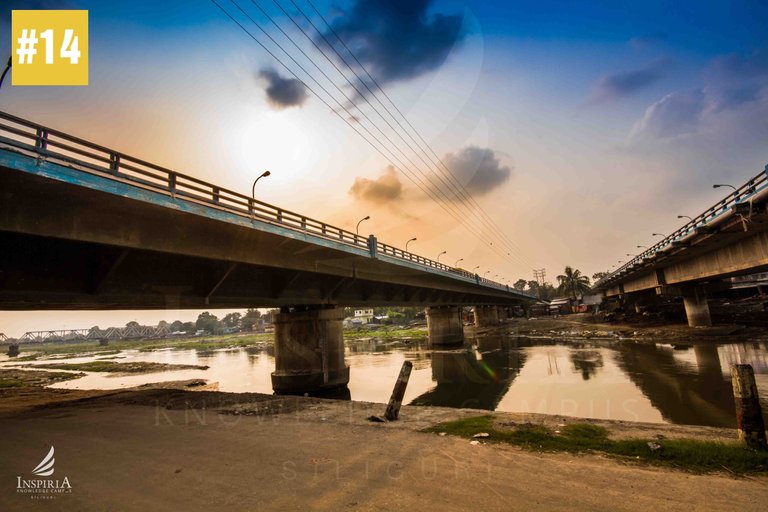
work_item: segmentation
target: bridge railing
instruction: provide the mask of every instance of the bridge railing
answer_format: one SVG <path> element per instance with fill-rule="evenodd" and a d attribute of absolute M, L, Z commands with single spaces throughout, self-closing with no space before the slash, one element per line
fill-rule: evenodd
<path fill-rule="evenodd" d="M 77 170 L 97 175 L 177 198 L 225 211 L 249 219 L 268 223 L 336 242 L 368 250 L 368 238 L 355 233 L 267 203 L 239 193 L 105 147 L 0 111 L 0 143 L 22 150 L 32 152 L 42 159 L 52 160 Z M 508 286 L 482 278 L 470 273 L 382 243 L 377 243 L 377 250 L 392 257 L 474 280 L 479 284 L 497 289 L 510 291 Z"/>
<path fill-rule="evenodd" d="M 649 258 L 690 234 L 698 228 L 705 227 L 714 220 L 725 214 L 737 205 L 749 203 L 753 197 L 768 187 L 768 164 L 765 169 L 732 192 L 727 196 L 654 245 L 642 252 L 613 272 L 595 282 L 593 287 L 599 287 L 611 281 L 616 277 L 633 266 L 642 263 L 645 258 Z"/>

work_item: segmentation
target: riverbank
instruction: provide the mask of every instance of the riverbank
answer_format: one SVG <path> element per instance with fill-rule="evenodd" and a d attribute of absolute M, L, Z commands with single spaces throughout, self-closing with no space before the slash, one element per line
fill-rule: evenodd
<path fill-rule="evenodd" d="M 452 510 L 566 510 L 576 508 L 595 510 L 677 510 L 682 508 L 716 510 L 762 510 L 768 495 L 768 476 L 736 477 L 725 469 L 704 474 L 648 465 L 629 458 L 610 457 L 600 452 L 552 452 L 425 432 L 447 422 L 478 417 L 480 410 L 405 406 L 398 422 L 372 423 L 366 418 L 384 413 L 384 404 L 255 394 L 188 391 L 190 383 L 179 382 L 174 389 L 151 388 L 113 392 L 71 392 L 45 400 L 42 387 L 36 403 L 17 404 L 20 393 L 35 394 L 35 388 L 5 389 L 0 400 L 0 445 L 5 463 L 0 466 L 0 482 L 6 482 L 0 498 L 1 509 L 28 510 L 40 508 L 34 499 L 13 493 L 17 475 L 26 475 L 53 445 L 56 450 L 56 476 L 69 478 L 73 492 L 46 503 L 46 510 L 152 509 L 234 510 L 392 510 L 406 508 Z M 585 424 L 604 427 L 611 439 L 650 438 L 663 445 L 666 439 L 732 440 L 735 433 L 729 429 L 604 421 L 529 414 L 494 413 L 497 425 L 533 424 L 552 429 Z"/>

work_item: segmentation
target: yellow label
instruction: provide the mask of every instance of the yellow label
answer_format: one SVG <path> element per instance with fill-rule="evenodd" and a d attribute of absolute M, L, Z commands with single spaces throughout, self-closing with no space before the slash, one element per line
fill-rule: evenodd
<path fill-rule="evenodd" d="M 12 10 L 12 85 L 62 85 L 67 86 L 88 85 L 88 10 Z"/>

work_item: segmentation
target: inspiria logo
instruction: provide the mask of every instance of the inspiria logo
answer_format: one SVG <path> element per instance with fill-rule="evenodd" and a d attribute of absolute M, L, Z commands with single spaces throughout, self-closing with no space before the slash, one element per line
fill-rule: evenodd
<path fill-rule="evenodd" d="M 25 479 L 17 475 L 17 493 L 24 494 L 30 494 L 32 499 L 55 499 L 56 495 L 63 494 L 70 494 L 72 490 L 68 477 L 65 476 L 62 480 L 49 478 L 47 479 Z M 31 471 L 34 476 L 45 477 L 53 475 L 55 470 L 54 466 L 55 462 L 54 454 L 55 452 L 53 445 L 49 452 L 37 466 Z"/>

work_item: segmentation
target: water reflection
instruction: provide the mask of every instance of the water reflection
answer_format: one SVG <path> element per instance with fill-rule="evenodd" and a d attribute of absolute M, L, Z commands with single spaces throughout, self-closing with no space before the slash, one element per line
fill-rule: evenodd
<path fill-rule="evenodd" d="M 349 340 L 345 359 L 352 369 L 349 388 L 341 398 L 384 403 L 388 400 L 403 361 L 410 360 L 414 366 L 403 403 L 521 412 L 541 413 L 624 420 L 726 426 L 735 426 L 735 420 L 730 377 L 730 366 L 739 363 L 753 364 L 764 413 L 768 413 L 768 342 L 721 344 L 661 344 L 606 340 L 571 342 L 552 339 L 532 339 L 495 335 L 471 339 L 459 350 L 434 350 L 425 338 L 397 340 Z M 209 370 L 186 370 L 139 375 L 117 376 L 92 373 L 81 379 L 59 383 L 55 387 L 112 389 L 162 381 L 203 378 L 216 383 L 221 391 L 272 393 L 270 374 L 274 368 L 274 351 L 271 347 L 204 351 L 161 350 L 152 352 L 124 351 L 117 355 L 120 362 L 141 361 L 209 366 Z M 92 356 L 66 359 L 61 361 L 87 361 L 96 359 Z"/>

